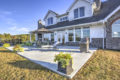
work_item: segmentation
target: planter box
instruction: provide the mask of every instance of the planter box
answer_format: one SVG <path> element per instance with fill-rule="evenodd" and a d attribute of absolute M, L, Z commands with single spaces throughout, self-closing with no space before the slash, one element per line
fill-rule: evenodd
<path fill-rule="evenodd" d="M 89 39 L 87 38 L 83 38 L 82 40 L 81 38 L 80 47 L 80 52 L 89 52 Z"/>
<path fill-rule="evenodd" d="M 72 58 L 69 63 L 69 65 L 67 65 L 64 69 L 62 66 L 61 62 L 58 62 L 58 71 L 62 72 L 63 73 L 68 75 L 72 73 L 73 72 L 72 63 Z"/>

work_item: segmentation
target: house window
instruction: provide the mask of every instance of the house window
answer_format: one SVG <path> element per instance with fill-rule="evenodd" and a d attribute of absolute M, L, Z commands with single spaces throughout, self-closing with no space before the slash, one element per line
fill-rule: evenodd
<path fill-rule="evenodd" d="M 78 8 L 74 10 L 74 18 L 78 18 Z"/>
<path fill-rule="evenodd" d="M 73 30 L 69 30 L 69 41 L 73 41 Z"/>
<path fill-rule="evenodd" d="M 90 38 L 90 28 L 88 27 L 84 28 L 83 29 L 83 38 Z"/>
<path fill-rule="evenodd" d="M 81 39 L 81 29 L 75 29 L 76 41 L 80 41 Z"/>
<path fill-rule="evenodd" d="M 116 21 L 112 24 L 112 37 L 120 37 L 120 19 Z"/>
<path fill-rule="evenodd" d="M 64 17 L 60 18 L 60 22 L 65 21 L 69 20 L 68 19 L 67 15 L 66 17 Z"/>
<path fill-rule="evenodd" d="M 77 18 L 85 16 L 85 7 L 81 7 L 74 10 L 74 18 Z"/>
<path fill-rule="evenodd" d="M 85 9 L 86 8 L 83 7 L 79 8 L 80 13 L 80 17 L 83 17 L 85 14 Z"/>
<path fill-rule="evenodd" d="M 49 17 L 51 18 L 48 18 L 48 25 L 54 24 L 53 23 L 53 17 Z"/>
<path fill-rule="evenodd" d="M 51 42 L 54 42 L 54 33 L 51 33 Z"/>
<path fill-rule="evenodd" d="M 49 34 L 44 34 L 44 41 L 49 41 Z"/>

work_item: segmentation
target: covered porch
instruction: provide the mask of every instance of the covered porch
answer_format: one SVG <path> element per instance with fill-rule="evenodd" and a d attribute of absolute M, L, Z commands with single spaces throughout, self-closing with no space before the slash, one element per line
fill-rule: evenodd
<path fill-rule="evenodd" d="M 47 41 L 44 36 L 46 34 L 50 34 L 54 32 L 47 30 L 49 29 L 43 28 L 41 28 L 30 32 L 30 42 L 32 42 L 31 38 L 32 34 L 35 34 L 35 40 L 36 44 L 45 43 Z"/>

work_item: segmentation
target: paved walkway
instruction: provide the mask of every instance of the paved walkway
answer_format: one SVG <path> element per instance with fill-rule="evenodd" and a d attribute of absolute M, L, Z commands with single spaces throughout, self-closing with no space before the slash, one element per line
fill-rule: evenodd
<path fill-rule="evenodd" d="M 69 75 L 67 75 L 57 71 L 57 64 L 58 63 L 54 62 L 54 57 L 57 53 L 58 55 L 60 51 L 67 52 L 62 49 L 63 50 L 58 49 L 60 50 L 48 50 L 44 49 L 30 48 L 25 48 L 25 52 L 23 52 L 17 53 L 20 55 L 36 63 L 41 65 L 42 66 L 47 68 L 59 74 L 67 77 L 70 78 L 74 77 L 74 76 L 79 70 L 87 61 L 92 55 L 96 50 L 90 50 L 90 53 L 80 53 L 77 48 L 75 52 L 75 48 L 74 51 L 70 51 L 68 52 L 72 55 L 73 59 L 73 67 L 74 71 Z M 10 50 L 12 50 L 12 47 L 9 47 Z"/>

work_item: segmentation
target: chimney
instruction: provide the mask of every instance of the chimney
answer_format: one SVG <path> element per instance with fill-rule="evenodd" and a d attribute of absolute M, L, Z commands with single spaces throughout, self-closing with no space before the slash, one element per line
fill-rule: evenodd
<path fill-rule="evenodd" d="M 45 27 L 44 26 L 41 20 L 39 20 L 38 23 L 38 29 Z"/>
<path fill-rule="evenodd" d="M 99 11 L 101 8 L 101 0 L 94 0 L 96 6 L 95 11 Z"/>

